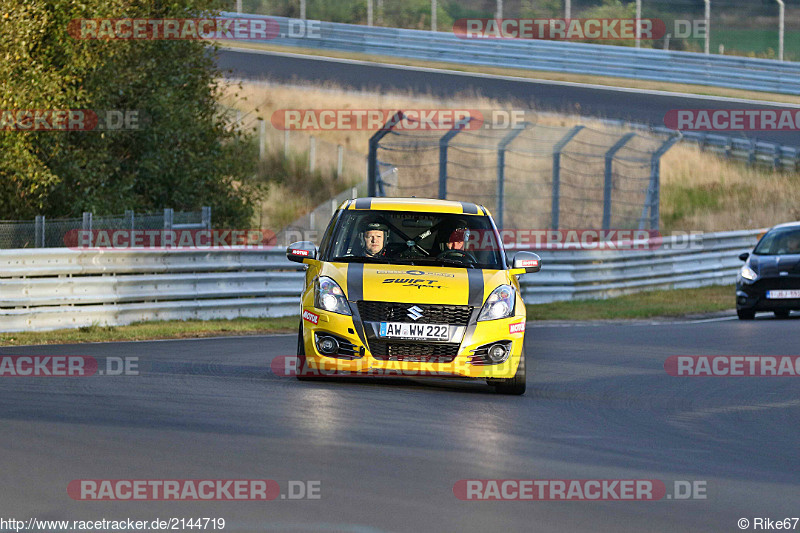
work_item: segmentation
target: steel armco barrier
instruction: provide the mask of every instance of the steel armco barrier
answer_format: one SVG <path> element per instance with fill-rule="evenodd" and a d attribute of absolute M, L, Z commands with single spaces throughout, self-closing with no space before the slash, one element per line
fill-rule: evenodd
<path fill-rule="evenodd" d="M 280 29 L 277 37 L 263 42 L 276 45 L 330 50 L 454 63 L 628 78 L 644 80 L 712 86 L 800 95 L 800 63 L 763 59 L 607 45 L 539 40 L 499 40 L 458 38 L 454 33 L 365 26 L 317 21 L 320 36 L 291 37 L 290 24 L 294 27 L 304 27 L 304 21 L 282 17 L 269 17 L 279 24 Z M 225 12 L 220 16 L 264 18 L 263 16 Z"/>
<path fill-rule="evenodd" d="M 284 248 L 264 249 L 232 249 L 217 251 L 183 250 L 77 250 L 52 249 L 0 250 L 0 331 L 11 332 L 84 327 L 94 325 L 122 325 L 145 320 L 199 319 L 290 316 L 299 314 L 299 295 L 303 285 L 303 267 L 287 260 Z M 737 254 L 752 249 L 760 230 L 694 235 L 694 241 L 671 237 L 652 249 L 640 251 L 588 250 L 542 250 L 543 271 L 522 277 L 522 288 L 527 303 L 540 303 L 561 300 L 599 298 L 657 288 L 681 288 L 733 283 L 741 263 Z"/>

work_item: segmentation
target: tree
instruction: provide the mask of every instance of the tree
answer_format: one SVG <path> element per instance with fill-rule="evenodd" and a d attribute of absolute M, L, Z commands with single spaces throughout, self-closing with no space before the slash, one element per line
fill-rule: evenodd
<path fill-rule="evenodd" d="M 211 48 L 201 40 L 85 40 L 68 35 L 69 22 L 78 19 L 119 18 L 195 18 L 212 14 L 216 0 L 36 0 L 20 3 L 15 0 L 0 0 L 0 76 L 4 80 L 0 93 L 0 110 L 115 110 L 139 112 L 139 130 L 122 131 L 35 131 L 0 131 L 0 219 L 19 219 L 41 214 L 51 217 L 76 216 L 85 210 L 101 214 L 120 213 L 126 209 L 152 211 L 170 207 L 180 210 L 196 210 L 203 205 L 213 206 L 215 225 L 246 225 L 252 215 L 255 190 L 251 180 L 256 162 L 255 145 L 242 133 L 232 129 L 218 110 L 219 76 Z"/>

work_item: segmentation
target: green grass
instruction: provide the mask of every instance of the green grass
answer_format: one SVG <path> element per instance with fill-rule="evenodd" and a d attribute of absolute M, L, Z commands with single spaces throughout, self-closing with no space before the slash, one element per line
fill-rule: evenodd
<path fill-rule="evenodd" d="M 779 42 L 777 29 L 724 29 L 712 28 L 711 37 L 711 51 L 717 54 L 720 43 L 724 45 L 726 55 L 747 55 L 777 59 L 778 42 Z M 784 59 L 789 60 L 796 60 L 800 55 L 800 33 L 790 30 L 785 32 L 784 39 Z"/>
<path fill-rule="evenodd" d="M 735 291 L 734 286 L 713 286 L 694 289 L 664 290 L 644 292 L 601 300 L 584 300 L 532 305 L 527 306 L 527 320 L 592 320 L 615 319 L 641 319 L 657 317 L 675 317 L 716 312 L 733 309 L 735 305 L 734 295 Z"/>
<path fill-rule="evenodd" d="M 66 329 L 42 332 L 0 333 L 0 345 L 6 346 L 44 344 L 57 344 L 147 340 L 156 339 L 172 339 L 235 335 L 246 335 L 284 333 L 296 333 L 299 317 L 286 317 L 284 318 L 239 318 L 231 320 L 217 320 L 163 321 L 141 322 L 123 326 L 102 326 L 96 325 L 74 329 Z"/>

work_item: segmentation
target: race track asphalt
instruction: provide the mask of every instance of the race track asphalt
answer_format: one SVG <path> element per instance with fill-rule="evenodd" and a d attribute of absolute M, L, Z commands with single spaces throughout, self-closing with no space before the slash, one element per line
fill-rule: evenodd
<path fill-rule="evenodd" d="M 295 352 L 295 335 L 145 342 L 0 348 L 0 355 L 80 355 L 96 357 L 102 369 L 109 357 L 138 357 L 139 376 L 0 377 L 0 510 L 0 518 L 77 520 L 223 517 L 229 531 L 609 531 L 736 531 L 739 518 L 800 516 L 799 398 L 797 377 L 671 377 L 663 366 L 670 355 L 800 355 L 800 318 L 786 320 L 683 322 L 664 324 L 562 326 L 530 323 L 525 337 L 529 364 L 528 393 L 520 398 L 499 396 L 483 383 L 397 379 L 304 382 L 272 373 L 271 360 Z M 257 479 L 275 479 L 285 493 L 290 480 L 321 481 L 321 499 L 257 502 L 73 501 L 66 492 L 71 479 Z M 664 481 L 671 495 L 676 480 L 705 483 L 707 499 L 644 501 L 460 501 L 452 493 L 458 479 L 655 479 Z"/>

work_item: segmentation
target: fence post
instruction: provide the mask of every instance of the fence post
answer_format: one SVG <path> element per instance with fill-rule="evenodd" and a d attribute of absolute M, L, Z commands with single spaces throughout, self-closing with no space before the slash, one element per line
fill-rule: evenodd
<path fill-rule="evenodd" d="M 391 130 L 395 125 L 406 117 L 400 109 L 393 116 L 387 123 L 371 137 L 369 141 L 369 150 L 367 162 L 367 172 L 368 196 L 372 197 L 376 196 L 377 192 L 378 167 L 377 162 L 377 151 L 379 143 Z"/>
<path fill-rule="evenodd" d="M 447 165 L 448 149 L 449 143 L 468 123 L 472 121 L 473 117 L 469 117 L 466 123 L 461 123 L 456 125 L 444 135 L 440 138 L 439 145 L 440 149 L 439 154 L 439 188 L 438 199 L 446 199 L 447 195 Z"/>
<path fill-rule="evenodd" d="M 37 215 L 35 218 L 35 238 L 34 247 L 39 248 L 45 248 L 45 217 L 42 215 Z"/>
<path fill-rule="evenodd" d="M 498 196 L 496 217 L 498 228 L 503 229 L 504 225 L 504 182 L 505 152 L 507 147 L 523 130 L 531 124 L 528 122 L 524 122 L 518 126 L 515 126 L 514 129 L 504 136 L 498 145 L 497 154 L 498 161 L 497 166 L 497 196 Z"/>
<path fill-rule="evenodd" d="M 290 147 L 290 130 L 286 129 L 284 132 L 284 157 L 287 158 L 289 157 Z"/>
<path fill-rule="evenodd" d="M 202 206 L 201 211 L 201 219 L 204 229 L 211 229 L 211 206 Z"/>
<path fill-rule="evenodd" d="M 638 229 L 645 230 L 647 212 L 649 209 L 649 229 L 658 231 L 660 226 L 660 159 L 670 148 L 682 138 L 682 135 L 679 133 L 664 141 L 661 145 L 651 156 L 651 170 L 650 181 L 645 201 L 639 223 Z"/>
<path fill-rule="evenodd" d="M 93 247 L 93 235 L 92 228 L 93 222 L 92 218 L 93 216 L 91 212 L 82 212 L 82 227 L 83 235 L 88 237 L 88 247 Z M 86 240 L 82 241 L 86 243 Z"/>
<path fill-rule="evenodd" d="M 338 144 L 337 149 L 337 168 L 335 176 L 336 179 L 340 178 L 343 171 L 343 146 Z"/>
<path fill-rule="evenodd" d="M 266 126 L 265 121 L 261 118 L 259 118 L 259 158 L 263 161 L 266 157 Z"/>
<path fill-rule="evenodd" d="M 309 143 L 309 171 L 313 173 L 315 169 L 316 155 L 316 139 L 314 136 L 310 136 Z"/>
<path fill-rule="evenodd" d="M 135 226 L 134 211 L 132 210 L 125 210 L 124 215 L 124 224 L 126 228 L 130 230 L 134 230 Z"/>
<path fill-rule="evenodd" d="M 560 221 L 560 161 L 561 153 L 566 146 L 585 126 L 579 125 L 569 130 L 566 135 L 555 144 L 553 150 L 552 173 L 551 213 L 551 229 L 558 229 Z"/>
<path fill-rule="evenodd" d="M 173 217 L 174 213 L 173 209 L 169 208 L 165 208 L 163 216 L 164 222 L 164 230 L 171 230 L 173 227 Z"/>
<path fill-rule="evenodd" d="M 604 196 L 602 229 L 606 230 L 610 229 L 611 219 L 613 180 L 613 159 L 615 155 L 630 139 L 636 135 L 633 131 L 625 135 L 621 138 L 606 152 L 605 157 L 604 186 Z"/>

